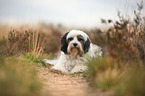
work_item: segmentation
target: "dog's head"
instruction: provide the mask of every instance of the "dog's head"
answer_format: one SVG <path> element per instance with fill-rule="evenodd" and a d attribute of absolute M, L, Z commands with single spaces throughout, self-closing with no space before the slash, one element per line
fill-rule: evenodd
<path fill-rule="evenodd" d="M 78 30 L 73 30 L 71 31 L 66 33 L 61 39 L 61 51 L 62 51 L 66 54 L 68 54 L 81 55 L 87 53 L 90 47 L 90 40 L 87 34 L 82 31 Z"/>

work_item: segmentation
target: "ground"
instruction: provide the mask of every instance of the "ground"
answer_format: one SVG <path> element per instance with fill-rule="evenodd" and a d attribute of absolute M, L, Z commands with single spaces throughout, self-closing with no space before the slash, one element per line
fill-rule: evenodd
<path fill-rule="evenodd" d="M 76 75 L 77 76 L 70 76 L 72 75 L 62 73 L 58 71 L 50 70 L 52 69 L 41 67 L 43 68 L 39 68 L 38 71 L 39 77 L 41 78 L 44 85 L 42 90 L 43 92 L 41 93 L 47 93 L 52 96 L 106 96 L 106 95 L 98 93 L 97 94 L 95 93 L 91 93 L 91 89 L 88 85 L 88 83 L 84 77 Z"/>

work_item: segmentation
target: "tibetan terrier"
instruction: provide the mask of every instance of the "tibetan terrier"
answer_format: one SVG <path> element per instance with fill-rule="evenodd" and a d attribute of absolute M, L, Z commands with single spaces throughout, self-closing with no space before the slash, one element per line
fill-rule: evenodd
<path fill-rule="evenodd" d="M 87 62 L 87 58 L 92 58 L 100 56 L 102 56 L 102 52 L 100 47 L 91 43 L 91 42 L 88 35 L 84 32 L 79 30 L 73 30 L 71 31 L 66 33 L 61 39 L 61 54 L 58 60 L 49 60 L 45 59 L 44 61 L 47 63 L 54 65 L 52 68 L 53 69 L 68 73 L 72 73 L 85 71 L 87 69 L 87 65 L 85 65 L 85 62 Z"/>

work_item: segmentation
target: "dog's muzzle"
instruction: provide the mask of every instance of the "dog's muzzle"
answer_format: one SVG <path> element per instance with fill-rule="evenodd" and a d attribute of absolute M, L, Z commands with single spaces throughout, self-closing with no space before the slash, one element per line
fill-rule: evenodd
<path fill-rule="evenodd" d="M 83 53 L 82 49 L 80 45 L 76 43 L 72 43 L 70 47 L 70 49 L 69 53 L 75 55 L 82 55 Z"/>

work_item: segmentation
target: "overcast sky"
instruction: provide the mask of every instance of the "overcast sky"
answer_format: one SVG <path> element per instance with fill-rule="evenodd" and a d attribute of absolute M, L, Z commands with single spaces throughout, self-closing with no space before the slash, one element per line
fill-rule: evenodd
<path fill-rule="evenodd" d="M 113 19 L 113 20 L 117 19 L 117 10 L 120 10 L 123 15 L 128 15 L 132 16 L 133 14 L 133 10 L 136 9 L 136 5 L 137 1 L 138 3 L 142 0 L 0 0 L 0 23 L 7 23 L 9 22 L 10 24 L 17 23 L 22 23 L 35 24 L 39 22 L 53 23 L 56 24 L 60 23 L 69 26 L 75 26 L 92 27 L 97 26 L 95 27 L 101 26 L 101 22 L 100 20 L 101 18 L 108 19 Z"/>

